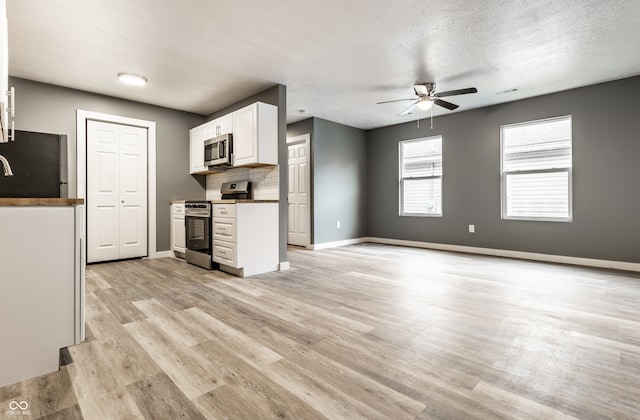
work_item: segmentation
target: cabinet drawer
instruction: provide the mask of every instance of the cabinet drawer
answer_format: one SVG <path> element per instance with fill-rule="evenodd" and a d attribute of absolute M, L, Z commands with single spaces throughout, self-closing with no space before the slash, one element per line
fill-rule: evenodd
<path fill-rule="evenodd" d="M 213 245 L 213 261 L 222 264 L 237 268 L 236 247 L 235 243 L 231 243 L 223 241 L 218 241 L 214 240 Z"/>
<path fill-rule="evenodd" d="M 221 218 L 213 217 L 213 227 L 212 232 L 213 240 L 219 240 L 236 243 L 236 218 Z"/>
<path fill-rule="evenodd" d="M 236 204 L 213 204 L 213 217 L 227 217 L 236 218 Z"/>
<path fill-rule="evenodd" d="M 172 209 L 172 214 L 175 215 L 184 215 L 185 209 L 185 204 L 177 203 L 178 204 L 173 204 L 171 205 Z"/>

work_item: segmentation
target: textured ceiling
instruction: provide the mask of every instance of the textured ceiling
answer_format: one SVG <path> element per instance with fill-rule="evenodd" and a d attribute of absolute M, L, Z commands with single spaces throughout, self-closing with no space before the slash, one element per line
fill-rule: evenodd
<path fill-rule="evenodd" d="M 416 115 L 398 116 L 408 103 L 375 104 L 380 101 L 413 97 L 413 83 L 436 81 L 438 91 L 477 86 L 479 94 L 446 98 L 460 106 L 460 111 L 640 74 L 640 56 L 637 45 L 640 35 L 640 0 L 485 0 L 481 1 L 433 0 L 360 0 L 281 0 L 277 1 L 233 0 L 9 0 L 7 6 L 9 25 L 9 71 L 14 76 L 207 115 L 278 82 L 287 86 L 288 123 L 314 116 L 365 129 L 395 124 L 415 119 Z M 115 78 L 119 72 L 135 72 L 149 78 L 149 84 L 141 89 L 123 86 Z M 435 106 L 434 115 L 452 112 Z M 517 92 L 499 94 L 517 87 Z"/>

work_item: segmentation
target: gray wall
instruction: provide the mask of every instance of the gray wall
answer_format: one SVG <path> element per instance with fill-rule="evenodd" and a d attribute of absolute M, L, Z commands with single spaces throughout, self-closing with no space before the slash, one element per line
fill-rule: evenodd
<path fill-rule="evenodd" d="M 319 118 L 311 118 L 288 126 L 287 133 L 288 137 L 309 133 L 311 134 L 311 173 L 312 205 L 311 218 L 312 233 L 311 244 L 317 244 L 359 238 L 367 236 L 367 143 L 365 131 Z M 336 228 L 339 220 L 342 228 Z"/>
<path fill-rule="evenodd" d="M 425 120 L 418 129 L 414 122 L 368 131 L 369 188 L 368 201 L 368 236 L 521 251 L 640 263 L 640 188 L 636 185 L 640 179 L 640 127 L 637 102 L 640 89 L 640 76 L 524 100 L 435 118 L 433 131 Z M 500 125 L 558 116 L 573 115 L 573 223 L 500 220 Z M 443 135 L 443 218 L 398 217 L 398 141 L 432 135 Z M 475 224 L 476 234 L 468 233 L 468 224 Z"/>
<path fill-rule="evenodd" d="M 318 244 L 363 237 L 367 235 L 367 144 L 365 131 L 315 117 L 314 126 L 313 157 L 314 233 L 314 243 Z M 341 221 L 341 228 L 337 229 L 337 221 Z"/>
<path fill-rule="evenodd" d="M 313 136 L 314 124 L 315 118 L 307 118 L 307 119 L 293 123 L 289 124 L 287 127 L 287 138 L 293 137 L 306 134 L 310 134 L 311 140 L 313 143 Z"/>
<path fill-rule="evenodd" d="M 74 185 L 70 187 L 70 195 L 75 195 L 76 112 L 79 109 L 152 121 L 156 122 L 157 187 L 156 195 L 157 221 L 157 236 L 156 245 L 157 251 L 170 250 L 170 224 L 169 201 L 173 199 L 205 199 L 205 188 L 201 180 L 189 175 L 189 129 L 205 121 L 204 116 L 169 109 L 116 98 L 11 77 L 9 83 L 16 88 L 16 129 L 67 135 L 70 149 L 70 168 L 74 176 Z"/>
<path fill-rule="evenodd" d="M 370 236 L 633 262 L 640 262 L 640 191 L 635 184 L 640 178 L 640 126 L 637 115 L 636 93 L 640 91 L 640 76 L 506 104 L 437 117 L 432 131 L 424 121 L 419 129 L 414 122 L 364 132 L 315 117 L 289 126 L 289 136 L 311 132 L 312 144 L 314 202 L 313 207 L 314 244 Z M 10 84 L 16 87 L 16 129 L 67 135 L 75 164 L 76 110 L 80 109 L 154 121 L 157 125 L 157 251 L 169 250 L 169 199 L 204 199 L 204 177 L 188 175 L 188 129 L 205 121 L 203 116 L 11 77 Z M 560 115 L 573 115 L 574 152 L 573 193 L 574 221 L 570 223 L 500 221 L 499 126 L 505 124 Z M 438 134 L 444 137 L 443 218 L 398 217 L 398 141 Z M 211 119 L 258 100 L 280 106 L 279 160 L 286 162 L 286 87 L 277 85 L 206 117 Z M 280 171 L 280 261 L 286 261 L 287 197 L 287 171 Z M 476 234 L 467 233 L 468 224 L 476 224 Z M 341 220 L 342 229 L 336 229 L 336 220 Z"/>
<path fill-rule="evenodd" d="M 286 86 L 282 85 L 275 85 L 224 108 L 213 113 L 207 117 L 207 121 L 212 120 L 218 117 L 222 116 L 258 101 L 278 106 L 278 158 L 279 162 L 287 162 L 286 129 Z M 287 200 L 288 182 L 287 171 L 281 167 L 279 174 L 280 189 L 279 206 L 279 254 L 280 262 L 287 262 Z"/>

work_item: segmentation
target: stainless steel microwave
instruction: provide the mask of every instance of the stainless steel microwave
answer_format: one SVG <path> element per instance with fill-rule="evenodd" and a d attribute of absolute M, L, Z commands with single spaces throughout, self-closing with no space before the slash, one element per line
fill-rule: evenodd
<path fill-rule="evenodd" d="M 217 136 L 213 138 L 209 139 L 204 142 L 204 162 L 205 166 L 227 167 L 231 167 L 233 163 L 232 158 L 233 147 L 232 143 L 233 139 L 231 133 Z"/>

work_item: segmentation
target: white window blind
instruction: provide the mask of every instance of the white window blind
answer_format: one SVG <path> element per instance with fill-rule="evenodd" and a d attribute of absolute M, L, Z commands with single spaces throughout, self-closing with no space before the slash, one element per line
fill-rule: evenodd
<path fill-rule="evenodd" d="M 570 221 L 572 216 L 571 211 L 571 184 L 572 150 L 571 116 L 545 120 L 502 126 L 502 208 L 503 218 L 510 219 Z"/>
<path fill-rule="evenodd" d="M 442 216 L 442 175 L 443 171 L 442 160 L 442 136 L 428 138 L 400 141 L 400 215 Z"/>

